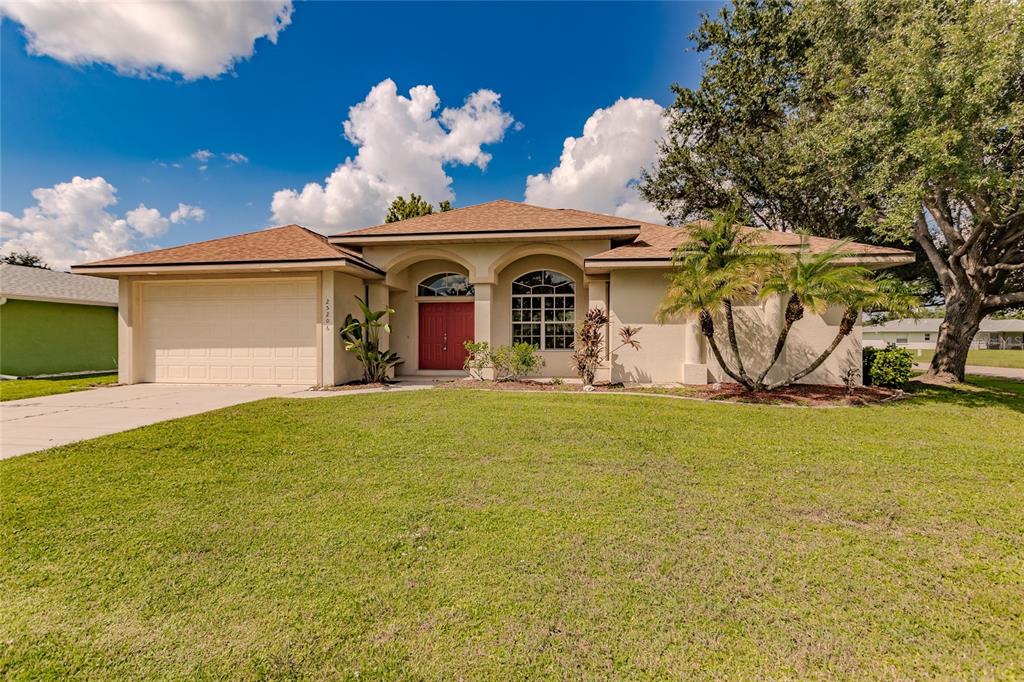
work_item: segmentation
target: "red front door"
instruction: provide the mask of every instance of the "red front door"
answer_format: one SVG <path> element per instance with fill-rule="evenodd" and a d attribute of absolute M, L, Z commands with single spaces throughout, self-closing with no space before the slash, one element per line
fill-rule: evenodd
<path fill-rule="evenodd" d="M 463 343 L 474 340 L 474 306 L 473 302 L 445 303 L 421 302 L 419 306 L 419 369 L 424 370 L 461 370 L 467 353 Z"/>

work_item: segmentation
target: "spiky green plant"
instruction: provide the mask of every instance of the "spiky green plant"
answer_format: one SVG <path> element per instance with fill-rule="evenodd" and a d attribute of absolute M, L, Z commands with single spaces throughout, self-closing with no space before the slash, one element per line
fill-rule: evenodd
<path fill-rule="evenodd" d="M 355 297 L 363 316 L 362 321 L 349 314 L 345 318 L 344 326 L 340 331 L 345 350 L 353 353 L 363 367 L 363 380 L 367 383 L 383 383 L 387 381 L 389 370 L 403 361 L 396 352 L 380 349 L 380 335 L 382 331 L 390 333 L 390 326 L 385 318 L 396 312 L 389 308 L 377 311 L 371 310 L 363 299 Z"/>

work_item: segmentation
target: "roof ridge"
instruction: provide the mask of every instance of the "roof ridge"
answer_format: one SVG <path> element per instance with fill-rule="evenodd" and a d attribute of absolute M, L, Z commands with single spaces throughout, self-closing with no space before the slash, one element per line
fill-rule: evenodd
<path fill-rule="evenodd" d="M 304 227 L 294 224 L 289 224 L 287 225 L 278 226 L 257 230 L 253 230 L 241 233 L 195 242 L 190 242 L 174 246 L 164 247 L 125 255 L 136 255 L 136 253 L 154 254 L 184 247 L 201 245 L 233 239 L 241 237 L 294 227 L 312 232 Z M 125 256 L 118 256 L 93 262 L 101 262 L 104 260 L 111 260 L 115 258 L 121 258 Z"/>
<path fill-rule="evenodd" d="M 504 198 L 500 198 L 480 203 L 466 206 L 454 207 L 446 211 L 438 211 L 403 219 L 395 222 L 408 223 L 414 221 L 455 213 L 471 209 L 475 209 L 492 204 L 503 203 L 509 203 L 516 204 L 522 202 L 515 202 Z M 343 232 L 337 232 L 327 237 L 338 237 L 355 232 L 371 229 L 394 223 L 389 223 L 385 220 L 384 222 L 364 227 L 351 229 Z"/>

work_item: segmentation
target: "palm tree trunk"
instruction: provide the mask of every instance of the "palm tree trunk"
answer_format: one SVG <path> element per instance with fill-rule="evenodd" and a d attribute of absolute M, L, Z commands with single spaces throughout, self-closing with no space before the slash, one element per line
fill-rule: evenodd
<path fill-rule="evenodd" d="M 786 379 L 766 387 L 766 390 L 772 390 L 779 387 L 791 384 L 808 375 L 821 366 L 840 344 L 852 331 L 859 313 L 859 309 L 847 308 L 840 323 L 838 332 L 829 347 L 824 350 L 809 366 Z"/>
<path fill-rule="evenodd" d="M 744 367 L 739 348 L 734 319 L 732 299 L 726 298 L 723 300 L 727 325 L 728 339 L 736 362 L 738 374 L 751 383 Z"/>
<path fill-rule="evenodd" d="M 792 294 L 787 303 L 784 324 L 779 334 L 772 358 L 761 374 L 757 377 L 756 384 L 759 387 L 763 387 L 764 379 L 780 357 L 784 348 L 789 333 L 793 325 L 797 321 L 803 318 L 804 312 L 804 308 L 802 303 L 796 294 Z"/>
<path fill-rule="evenodd" d="M 748 390 L 753 390 L 753 384 L 747 376 L 738 374 L 729 367 L 725 361 L 715 339 L 714 323 L 711 313 L 706 309 L 702 309 L 699 314 L 699 317 L 702 333 L 706 338 L 714 356 L 719 365 L 727 375 L 743 386 Z"/>

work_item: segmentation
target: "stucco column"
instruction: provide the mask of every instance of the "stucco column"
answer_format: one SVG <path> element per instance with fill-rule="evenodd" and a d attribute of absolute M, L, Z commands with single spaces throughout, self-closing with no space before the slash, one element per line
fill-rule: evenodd
<path fill-rule="evenodd" d="M 474 341 L 492 343 L 492 302 L 494 295 L 495 285 L 490 283 L 474 283 Z M 492 368 L 487 368 L 482 371 L 483 378 L 489 380 L 494 378 L 494 372 Z"/>
<path fill-rule="evenodd" d="M 118 292 L 119 296 L 118 305 L 118 382 L 122 384 L 132 384 L 138 381 L 137 374 L 135 370 L 134 335 L 134 284 L 131 278 L 123 277 L 118 279 Z"/>
<path fill-rule="evenodd" d="M 378 282 L 369 282 L 367 286 L 368 292 L 367 299 L 367 303 L 370 309 L 375 311 L 387 309 L 390 307 L 390 291 L 383 281 Z M 385 330 L 380 330 L 380 350 L 390 350 L 390 333 Z M 390 324 L 390 315 L 385 315 L 382 319 L 383 322 Z M 394 378 L 394 367 L 389 372 L 389 377 Z"/>
<path fill-rule="evenodd" d="M 684 327 L 684 361 L 682 375 L 682 382 L 688 384 L 708 384 L 708 367 L 704 361 L 702 352 L 703 340 L 697 320 L 690 320 Z"/>
<path fill-rule="evenodd" d="M 603 310 L 610 316 L 608 295 L 609 291 L 609 280 L 607 276 L 599 276 L 595 277 L 587 277 L 585 281 L 587 292 L 587 311 L 596 308 Z M 613 359 L 611 355 L 611 346 L 610 321 L 602 331 L 605 344 L 603 360 L 595 375 L 595 382 L 610 382 Z"/>
<path fill-rule="evenodd" d="M 335 344 L 339 343 L 334 296 L 334 286 L 335 272 L 326 269 L 321 274 L 319 325 L 320 329 L 320 373 L 319 384 L 323 386 L 331 386 L 335 384 Z"/>

